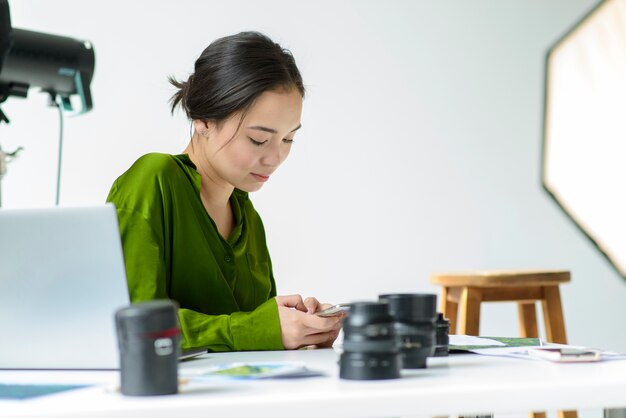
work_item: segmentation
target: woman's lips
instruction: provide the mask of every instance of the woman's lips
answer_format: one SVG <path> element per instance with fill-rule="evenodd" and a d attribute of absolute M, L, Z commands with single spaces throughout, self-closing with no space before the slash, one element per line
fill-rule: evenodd
<path fill-rule="evenodd" d="M 258 180 L 258 181 L 265 182 L 269 179 L 270 176 L 268 174 L 267 176 L 259 174 L 253 173 L 251 173 L 254 178 Z"/>

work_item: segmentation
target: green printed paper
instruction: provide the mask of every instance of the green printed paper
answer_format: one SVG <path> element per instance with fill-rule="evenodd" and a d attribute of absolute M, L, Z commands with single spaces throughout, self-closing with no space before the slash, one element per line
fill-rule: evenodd
<path fill-rule="evenodd" d="M 452 351 L 467 351 L 479 349 L 490 348 L 518 347 L 538 346 L 541 345 L 541 340 L 538 338 L 527 338 L 505 337 L 485 337 L 481 336 L 480 338 L 484 338 L 494 340 L 505 345 L 450 345 L 449 348 Z"/>

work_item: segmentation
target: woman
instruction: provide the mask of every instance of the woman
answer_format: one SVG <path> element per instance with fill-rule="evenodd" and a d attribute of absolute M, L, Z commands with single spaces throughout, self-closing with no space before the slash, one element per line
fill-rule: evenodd
<path fill-rule="evenodd" d="M 142 157 L 114 183 L 107 200 L 117 205 L 130 296 L 133 302 L 162 298 L 174 299 L 181 305 L 178 313 L 185 349 L 205 347 L 212 351 L 294 349 L 309 345 L 330 346 L 337 336 L 341 325 L 341 318 L 323 318 L 313 314 L 326 307 L 313 298 L 302 299 L 299 295 L 277 296 L 263 225 L 248 196 L 248 192 L 258 191 L 287 157 L 300 124 L 304 87 L 300 73 L 291 54 L 265 36 L 255 32 L 245 32 L 219 39 L 207 47 L 195 63 L 195 71 L 186 82 L 170 81 L 178 90 L 172 98 L 172 113 L 179 104 L 192 121 L 193 135 L 182 155 L 149 154 Z"/>

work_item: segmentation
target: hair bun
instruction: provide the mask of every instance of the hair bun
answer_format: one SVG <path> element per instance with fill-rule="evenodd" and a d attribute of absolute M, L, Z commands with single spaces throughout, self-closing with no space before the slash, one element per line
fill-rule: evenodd
<path fill-rule="evenodd" d="M 218 39 L 210 44 L 195 62 L 194 71 L 185 82 L 179 82 L 169 76 L 170 83 L 179 89 L 170 99 L 172 114 L 179 103 L 190 119 L 212 120 L 218 122 L 225 120 L 234 113 L 244 111 L 264 92 L 279 87 L 296 88 L 304 98 L 305 90 L 300 73 L 290 52 L 274 42 L 269 37 L 257 32 L 244 32 Z"/>

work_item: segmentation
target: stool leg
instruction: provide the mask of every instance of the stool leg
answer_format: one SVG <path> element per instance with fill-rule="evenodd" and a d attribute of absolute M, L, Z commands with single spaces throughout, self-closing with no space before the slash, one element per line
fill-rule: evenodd
<path fill-rule="evenodd" d="M 538 331 L 536 309 L 534 302 L 527 303 L 519 302 L 518 305 L 518 314 L 519 320 L 520 336 L 524 338 L 538 338 Z M 529 412 L 529 418 L 546 418 L 546 412 Z"/>
<path fill-rule="evenodd" d="M 461 294 L 460 303 L 459 334 L 478 336 L 479 335 L 480 313 L 481 293 L 479 289 L 469 287 L 465 287 Z"/>
<path fill-rule="evenodd" d="M 536 310 L 534 302 L 528 303 L 518 302 L 518 312 L 520 332 L 520 336 L 524 338 L 538 338 L 538 332 Z"/>
<path fill-rule="evenodd" d="M 559 410 L 557 414 L 558 418 L 577 418 L 577 411 L 574 410 L 570 411 L 563 411 Z"/>
<path fill-rule="evenodd" d="M 558 286 L 546 286 L 542 288 L 544 297 L 542 301 L 545 327 L 548 341 L 556 343 L 567 344 L 567 341 L 559 288 Z"/>
<path fill-rule="evenodd" d="M 450 288 L 443 286 L 442 289 L 440 304 L 440 308 L 445 318 L 449 319 L 449 334 L 456 334 L 457 326 L 457 321 L 458 303 L 451 300 L 450 295 Z"/>
<path fill-rule="evenodd" d="M 550 342 L 565 344 L 567 343 L 563 313 L 559 288 L 558 286 L 545 286 L 543 289 L 544 298 L 542 302 L 547 339 Z M 577 411 L 563 411 L 559 410 L 557 414 L 559 418 L 577 418 Z"/>

